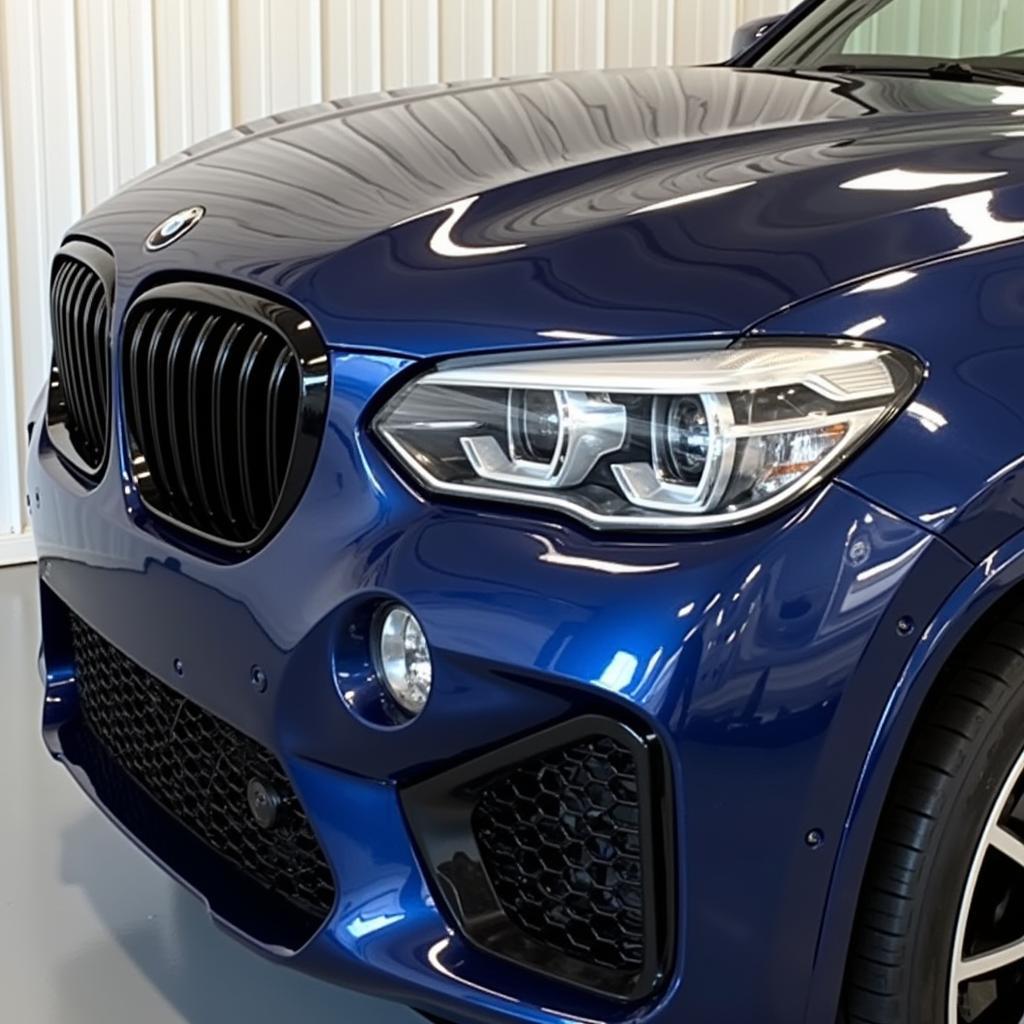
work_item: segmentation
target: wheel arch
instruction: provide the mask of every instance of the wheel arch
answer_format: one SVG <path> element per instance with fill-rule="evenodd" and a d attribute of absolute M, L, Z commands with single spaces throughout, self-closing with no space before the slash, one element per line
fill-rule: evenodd
<path fill-rule="evenodd" d="M 820 1024 L 837 1019 L 849 944 L 865 872 L 886 801 L 904 751 L 927 700 L 945 664 L 1009 603 L 1024 600 L 1024 531 L 1020 531 L 987 556 L 955 588 L 926 627 L 906 661 L 878 723 L 862 765 L 856 788 L 847 814 L 823 913 L 812 984 L 805 1014 L 807 1024 Z"/>

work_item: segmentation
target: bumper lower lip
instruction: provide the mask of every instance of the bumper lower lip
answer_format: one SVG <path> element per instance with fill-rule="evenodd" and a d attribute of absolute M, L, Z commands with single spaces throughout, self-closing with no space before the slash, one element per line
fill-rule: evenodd
<path fill-rule="evenodd" d="M 239 915 L 239 900 L 222 901 L 217 897 L 220 892 L 238 893 L 236 881 L 228 876 L 218 858 L 178 826 L 126 776 L 119 772 L 86 731 L 72 723 L 63 728 L 47 729 L 44 734 L 46 744 L 52 755 L 64 765 L 80 788 L 119 830 L 181 885 L 203 902 L 214 921 L 239 940 L 265 954 L 284 959 L 295 957 L 297 951 L 288 945 L 260 942 L 258 936 L 262 926 L 263 913 L 251 919 L 244 914 Z M 254 889 L 249 896 L 257 900 L 263 895 Z"/>

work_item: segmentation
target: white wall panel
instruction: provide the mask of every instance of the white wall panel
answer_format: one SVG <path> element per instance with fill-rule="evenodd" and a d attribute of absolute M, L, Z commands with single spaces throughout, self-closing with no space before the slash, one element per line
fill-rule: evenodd
<path fill-rule="evenodd" d="M 24 419 L 45 377 L 48 328 L 48 272 L 50 257 L 67 227 L 81 214 L 82 194 L 77 45 L 74 0 L 6 1 L 0 11 L 0 35 L 4 39 L 2 97 L 3 101 L 6 220 L 11 259 L 3 269 L 10 295 L 10 318 L 14 352 L 5 355 L 0 368 L 13 365 L 16 380 L 0 382 L 0 399 L 8 407 L 0 412 L 0 424 L 11 421 L 10 397 L 13 392 L 13 413 L 16 429 L 0 439 L 9 448 L 0 464 L 8 468 L 0 481 L 0 535 L 21 532 Z M 17 463 L 20 473 L 12 477 L 8 469 Z"/>
<path fill-rule="evenodd" d="M 23 521 L 21 490 L 19 483 L 22 430 L 18 414 L 17 387 L 18 379 L 11 304 L 11 292 L 12 240 L 9 229 L 4 198 L 7 194 L 6 165 L 2 144 L 6 140 L 4 103 L 0 103 L 0 538 L 12 537 L 21 532 Z"/>
<path fill-rule="evenodd" d="M 389 89 L 426 84 L 439 80 L 438 11 L 438 0 L 382 0 L 382 65 L 383 87 Z"/>
<path fill-rule="evenodd" d="M 796 0 L 0 0 L 0 479 L 0 538 L 23 530 L 23 422 L 46 374 L 48 355 L 48 271 L 51 254 L 82 209 L 101 200 L 150 163 L 235 123 L 319 100 L 429 82 L 593 67 L 707 62 L 726 57 L 735 25 L 744 20 L 793 6 Z M 964 0 L 964 17 L 938 29 L 973 45 L 1024 27 L 1022 0 Z M 0 563 L 28 546 L 20 541 L 0 547 Z M 899 26 L 880 24 L 877 33 L 896 31 Z"/>
<path fill-rule="evenodd" d="M 528 74 L 546 71 L 552 68 L 553 0 L 494 0 L 494 72 L 498 75 Z"/>
<path fill-rule="evenodd" d="M 607 0 L 554 0 L 553 17 L 553 65 L 556 70 L 591 69 L 606 66 L 607 38 Z"/>
<path fill-rule="evenodd" d="M 350 96 L 379 91 L 382 87 L 381 57 L 382 53 L 381 6 L 374 0 L 322 0 L 323 89 L 325 97 Z"/>
<path fill-rule="evenodd" d="M 735 18 L 739 24 L 760 17 L 773 15 L 796 6 L 797 0 L 746 0 L 738 0 L 735 6 Z M 721 6 L 729 6 L 727 3 Z"/>
<path fill-rule="evenodd" d="M 230 57 L 230 0 L 153 0 L 156 109 L 158 155 L 160 159 L 175 153 L 193 141 L 222 131 L 232 124 L 232 67 Z"/>
<path fill-rule="evenodd" d="M 608 7 L 607 16 L 608 22 L 606 56 L 606 65 L 613 67 L 628 67 L 666 64 L 672 61 L 675 11 L 673 0 L 656 0 L 638 5 L 630 0 L 607 0 Z"/>
<path fill-rule="evenodd" d="M 740 17 L 731 4 L 713 0 L 676 0 L 674 24 L 674 49 L 673 60 L 677 63 L 697 63 L 707 58 L 708 54 L 719 52 L 728 46 L 726 42 L 740 21 Z"/>
<path fill-rule="evenodd" d="M 232 53 L 223 55 L 233 66 L 233 114 L 235 123 L 253 120 L 270 113 L 318 102 L 322 97 L 321 5 L 319 0 L 232 0 Z"/>
<path fill-rule="evenodd" d="M 440 56 L 440 81 L 456 81 L 490 77 L 494 72 L 494 8 L 492 0 L 440 0 L 440 29 L 439 34 Z"/>
<path fill-rule="evenodd" d="M 90 100 L 80 104 L 80 132 L 83 199 L 86 209 L 155 162 L 157 157 L 152 5 L 134 0 L 77 0 L 78 93 Z"/>

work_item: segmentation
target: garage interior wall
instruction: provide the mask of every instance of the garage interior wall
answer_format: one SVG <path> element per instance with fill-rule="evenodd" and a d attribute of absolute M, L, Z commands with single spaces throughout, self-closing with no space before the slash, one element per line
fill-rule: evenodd
<path fill-rule="evenodd" d="M 33 558 L 23 487 L 26 416 L 49 368 L 48 266 L 64 232 L 82 213 L 150 165 L 201 138 L 263 115 L 331 98 L 431 82 L 566 69 L 717 61 L 727 56 L 734 27 L 746 20 L 795 6 L 795 0 L 0 0 L 0 487 L 0 565 Z"/>

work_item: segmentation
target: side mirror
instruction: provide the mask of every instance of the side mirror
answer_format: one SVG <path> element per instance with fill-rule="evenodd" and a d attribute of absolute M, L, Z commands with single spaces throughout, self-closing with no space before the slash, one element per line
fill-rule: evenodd
<path fill-rule="evenodd" d="M 780 14 L 768 17 L 762 17 L 748 22 L 740 26 L 734 34 L 732 46 L 732 56 L 738 56 L 747 50 L 781 20 L 784 15 Z"/>

